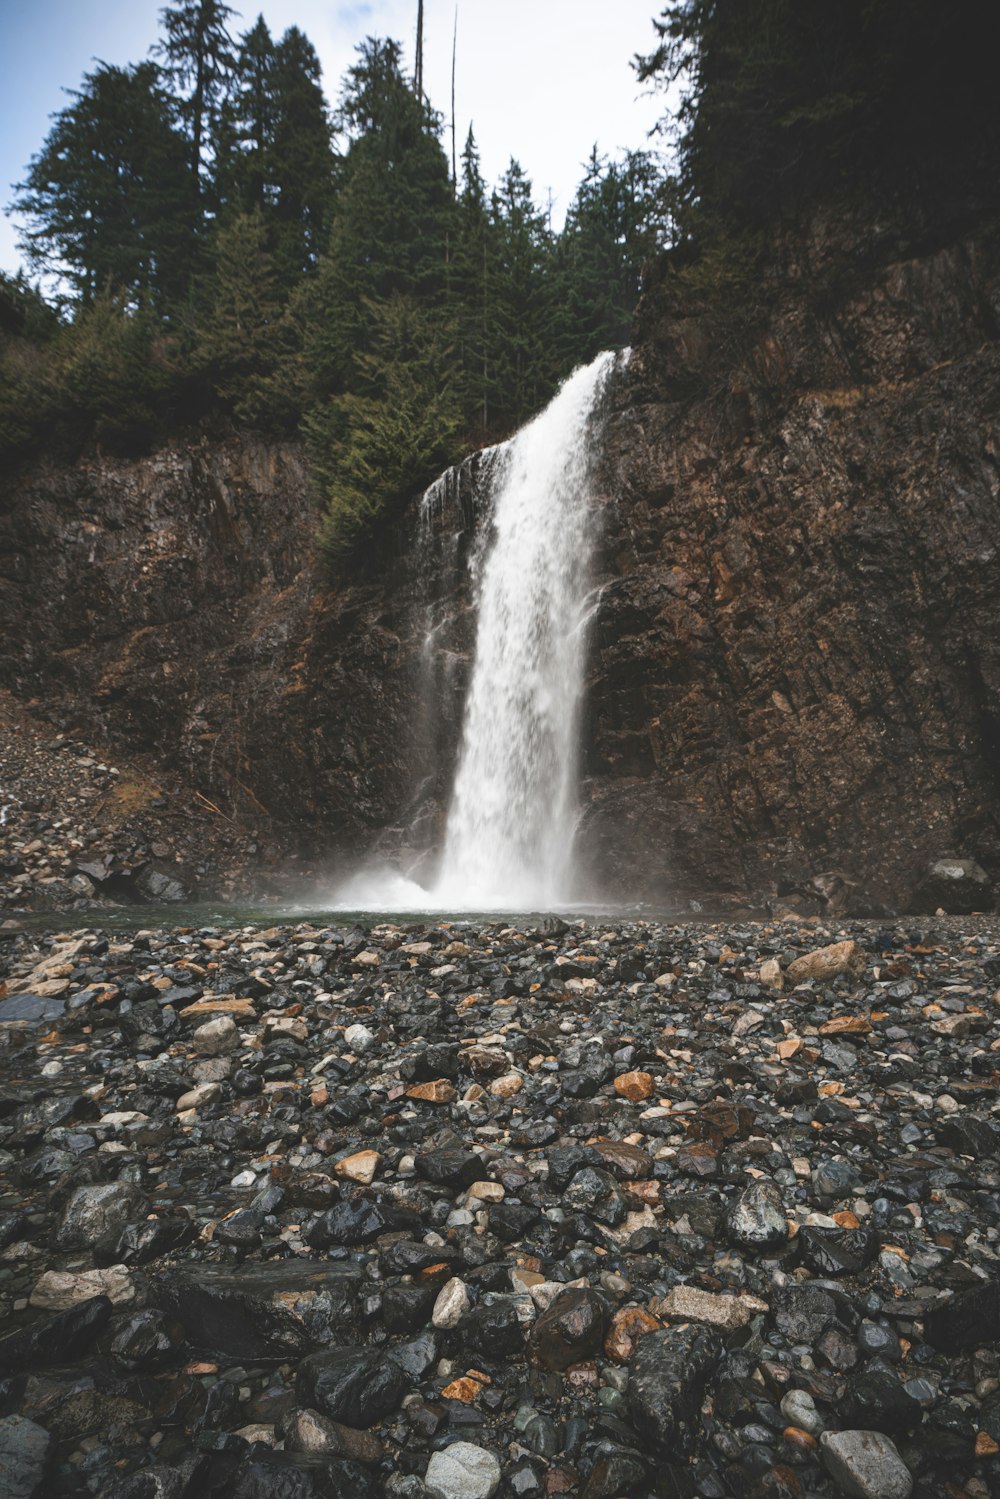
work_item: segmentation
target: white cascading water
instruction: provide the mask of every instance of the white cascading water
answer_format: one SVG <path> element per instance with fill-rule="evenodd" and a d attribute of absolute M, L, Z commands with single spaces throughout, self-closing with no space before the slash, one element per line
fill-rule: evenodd
<path fill-rule="evenodd" d="M 368 867 L 339 889 L 336 903 L 344 910 L 530 910 L 572 902 L 579 710 L 585 666 L 587 624 L 595 602 L 590 590 L 590 567 L 595 528 L 589 485 L 598 441 L 601 398 L 619 355 L 607 352 L 568 378 L 548 407 L 509 442 L 480 455 L 478 481 L 490 501 L 470 563 L 477 620 L 475 654 L 440 866 L 430 889 L 394 869 Z M 436 683 L 434 606 L 430 607 L 424 666 L 425 686 Z M 423 512 L 427 527 L 449 479 L 447 474 L 425 493 Z"/>
<path fill-rule="evenodd" d="M 616 356 L 603 353 L 594 363 L 573 373 L 546 409 L 511 441 L 493 504 L 491 537 L 479 572 L 475 658 L 439 876 L 432 894 L 436 903 L 457 908 L 496 907 L 525 910 L 571 899 L 579 707 L 584 676 L 593 522 L 588 490 L 593 460 L 594 416 Z"/>

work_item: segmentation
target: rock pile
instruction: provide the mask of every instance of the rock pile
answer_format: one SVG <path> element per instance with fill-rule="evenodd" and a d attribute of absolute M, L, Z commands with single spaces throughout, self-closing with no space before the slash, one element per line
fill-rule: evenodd
<path fill-rule="evenodd" d="M 0 916 L 27 911 L 58 911 L 144 903 L 165 904 L 201 897 L 243 895 L 261 885 L 260 835 L 238 826 L 194 788 L 155 779 L 133 764 L 105 757 L 76 734 L 36 722 L 9 694 L 0 692 Z"/>
<path fill-rule="evenodd" d="M 18 1499 L 223 1499 L 422 1499 L 657 1496 L 661 1499 L 989 1499 L 1000 1491 L 1000 1173 L 996 1092 L 1000 1039 L 1000 931 L 979 917 L 917 929 L 784 923 L 713 926 L 553 922 L 526 931 L 501 924 L 63 932 L 4 944 L 0 1044 L 0 1490 Z"/>

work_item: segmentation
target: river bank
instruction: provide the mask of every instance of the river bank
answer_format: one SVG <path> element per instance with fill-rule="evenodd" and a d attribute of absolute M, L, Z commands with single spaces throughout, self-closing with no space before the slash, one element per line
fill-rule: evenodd
<path fill-rule="evenodd" d="M 905 1496 L 986 1499 L 1000 1487 L 1000 1169 L 997 1165 L 1000 931 L 995 917 L 905 923 L 615 923 L 315 925 L 10 935 L 0 948 L 6 995 L 0 1002 L 0 1448 L 22 1494 L 130 1499 L 202 1495 L 587 1496 Z"/>

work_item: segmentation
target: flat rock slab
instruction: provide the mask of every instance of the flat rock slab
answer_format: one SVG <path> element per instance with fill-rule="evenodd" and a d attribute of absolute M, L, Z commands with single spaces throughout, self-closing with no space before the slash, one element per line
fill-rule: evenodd
<path fill-rule="evenodd" d="M 11 995 L 0 1001 L 0 1023 L 15 1022 L 38 1024 L 50 1022 L 62 1017 L 65 1012 L 65 1005 L 62 999 L 54 996 L 30 992 Z"/>

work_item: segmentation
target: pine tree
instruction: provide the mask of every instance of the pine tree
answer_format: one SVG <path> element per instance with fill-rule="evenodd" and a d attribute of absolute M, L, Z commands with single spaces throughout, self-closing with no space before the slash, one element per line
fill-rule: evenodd
<path fill-rule="evenodd" d="M 211 303 L 198 331 L 196 359 L 215 390 L 232 409 L 238 420 L 266 427 L 281 426 L 288 416 L 270 381 L 287 342 L 287 325 L 283 319 L 284 298 L 278 272 L 268 248 L 268 236 L 261 209 L 232 218 L 218 228 L 212 254 Z"/>
<path fill-rule="evenodd" d="M 314 270 L 326 240 L 336 184 L 336 166 L 327 107 L 322 91 L 320 63 L 311 42 L 297 27 L 287 29 L 276 48 L 273 69 L 273 132 L 270 148 L 270 179 L 277 230 L 275 259 L 289 282 L 301 273 Z"/>
<path fill-rule="evenodd" d="M 150 301 L 162 310 L 181 296 L 190 270 L 186 231 L 189 203 L 184 167 L 184 140 L 170 122 L 170 101 L 161 88 L 157 66 L 147 62 L 126 69 L 100 64 L 72 95 L 73 102 L 58 114 L 41 152 L 33 160 L 13 206 L 29 222 L 19 242 L 33 270 L 60 276 L 86 305 L 92 303 L 100 290 L 108 288 Z"/>
<path fill-rule="evenodd" d="M 552 239 L 544 217 L 533 202 L 531 184 L 517 161 L 512 159 L 492 197 L 491 220 L 496 249 L 496 272 L 488 324 L 491 372 L 489 379 L 490 403 L 498 420 L 512 427 L 540 408 L 553 391 L 559 372 L 554 336 L 553 283 L 547 273 L 551 267 Z"/>
<path fill-rule="evenodd" d="M 178 4 L 164 8 L 160 15 L 165 35 L 154 51 L 165 59 L 164 70 L 181 96 L 181 114 L 189 145 L 189 167 L 196 194 L 200 196 L 214 131 L 228 78 L 235 63 L 232 39 L 227 29 L 227 22 L 234 14 L 233 9 L 219 0 L 181 0 Z"/>
<path fill-rule="evenodd" d="M 491 318 L 493 286 L 496 273 L 496 246 L 474 133 L 471 125 L 462 154 L 462 184 L 457 201 L 455 243 L 450 282 L 456 332 L 456 354 L 462 374 L 462 387 L 468 432 L 482 442 L 488 441 L 493 415 L 491 403 Z"/>
<path fill-rule="evenodd" d="M 219 207 L 238 214 L 264 209 L 268 201 L 270 161 L 274 135 L 274 78 L 275 48 L 267 25 L 261 15 L 253 28 L 240 39 L 227 92 L 219 107 L 214 160 L 215 196 Z"/>

